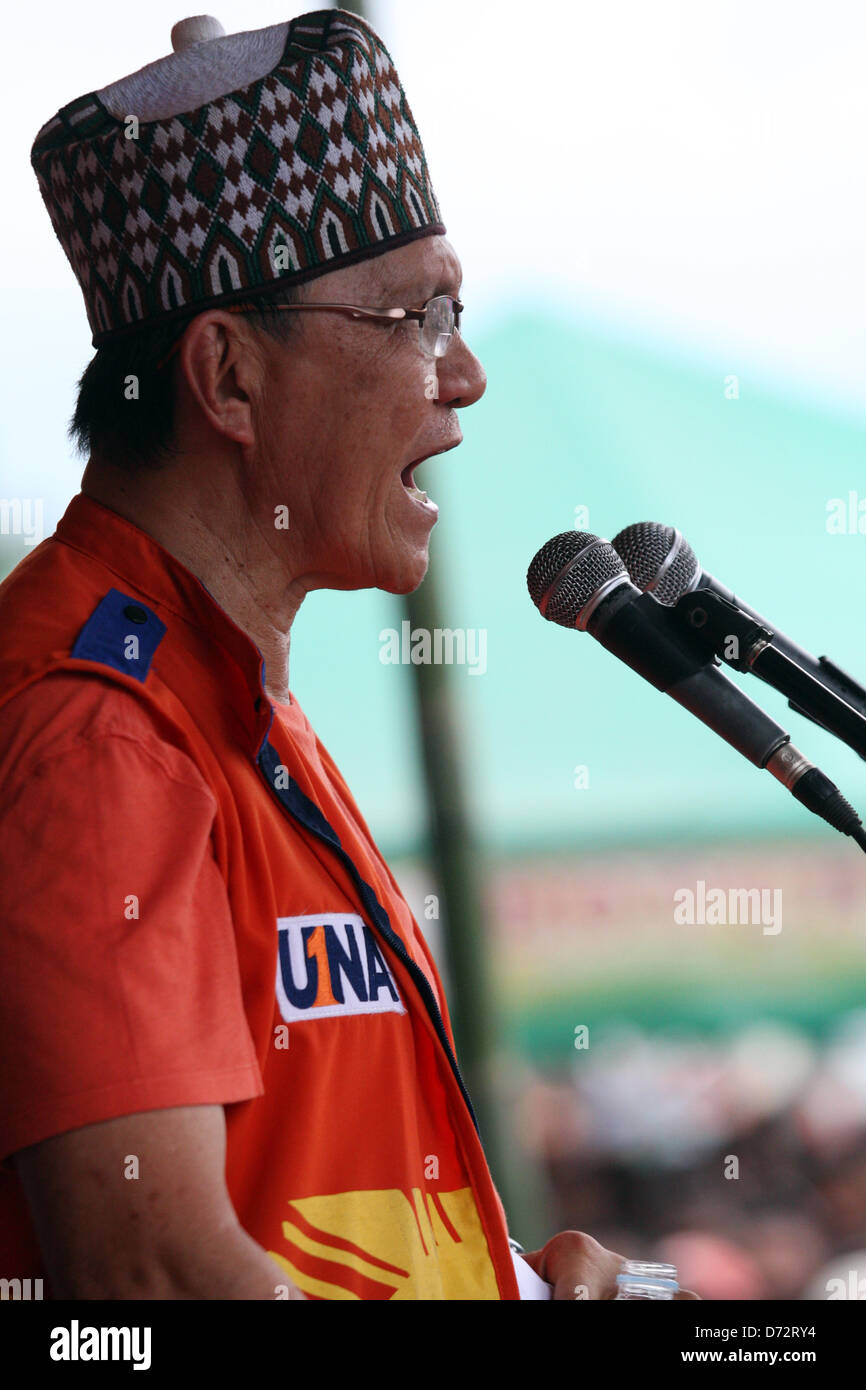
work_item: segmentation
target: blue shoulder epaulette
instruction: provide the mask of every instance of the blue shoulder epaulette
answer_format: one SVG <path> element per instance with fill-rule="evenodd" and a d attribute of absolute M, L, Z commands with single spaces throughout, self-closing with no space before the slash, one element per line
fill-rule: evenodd
<path fill-rule="evenodd" d="M 146 679 L 155 652 L 166 631 L 166 626 L 154 612 L 139 600 L 112 588 L 100 602 L 80 632 L 70 653 L 72 657 L 96 662 L 107 665 L 142 682 Z"/>

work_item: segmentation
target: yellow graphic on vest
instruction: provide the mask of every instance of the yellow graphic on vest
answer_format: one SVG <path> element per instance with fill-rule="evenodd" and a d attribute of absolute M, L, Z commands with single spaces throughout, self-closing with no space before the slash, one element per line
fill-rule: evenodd
<path fill-rule="evenodd" d="M 419 1188 L 352 1191 L 291 1200 L 283 1227 L 284 1248 L 268 1252 L 303 1292 L 325 1300 L 350 1299 L 463 1299 L 496 1300 L 500 1297 L 491 1258 L 470 1187 L 447 1192 L 424 1192 Z"/>

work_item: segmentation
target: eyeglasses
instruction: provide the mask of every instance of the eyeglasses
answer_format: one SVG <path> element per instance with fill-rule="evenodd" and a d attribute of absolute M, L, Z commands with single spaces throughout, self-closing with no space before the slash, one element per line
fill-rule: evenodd
<path fill-rule="evenodd" d="M 344 313 L 353 318 L 385 322 L 416 320 L 420 327 L 420 343 L 423 354 L 431 358 L 441 358 L 446 354 L 460 325 L 460 318 L 465 306 L 462 302 L 451 296 L 443 295 L 432 298 L 421 308 L 379 308 L 333 303 L 306 303 L 292 304 L 270 303 L 241 303 L 225 306 L 229 312 L 244 313 L 274 310 L 297 311 L 328 311 Z M 180 345 L 180 337 L 157 365 L 158 371 L 174 356 Z"/>
<path fill-rule="evenodd" d="M 294 311 L 333 311 L 345 313 L 350 317 L 385 322 L 416 320 L 420 326 L 420 339 L 422 351 L 431 358 L 440 358 L 449 350 L 455 331 L 459 330 L 461 314 L 465 306 L 453 296 L 442 295 L 432 298 L 421 308 L 393 308 L 383 309 L 334 303 L 266 304 L 261 308 Z M 247 312 L 259 306 L 244 304 L 228 306 L 230 312 Z"/>

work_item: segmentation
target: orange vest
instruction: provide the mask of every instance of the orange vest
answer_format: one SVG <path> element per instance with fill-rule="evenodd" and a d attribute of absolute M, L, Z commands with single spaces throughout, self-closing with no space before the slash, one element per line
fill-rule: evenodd
<path fill-rule="evenodd" d="M 0 1158 L 57 1133 L 140 1110 L 222 1102 L 227 1126 L 226 1181 L 240 1224 L 309 1296 L 324 1298 L 519 1298 L 504 1213 L 489 1171 L 459 1070 L 441 983 L 429 950 L 343 780 L 297 704 L 273 706 L 264 692 L 261 653 L 188 570 L 137 527 L 84 495 L 76 496 L 52 536 L 25 557 L 0 588 L 0 882 L 24 865 L 23 887 L 8 894 L 0 929 L 0 1056 L 13 1057 L 0 1089 Z M 7 1278 L 44 1276 L 20 1184 L 10 1163 L 0 1166 L 0 1269 Z"/>

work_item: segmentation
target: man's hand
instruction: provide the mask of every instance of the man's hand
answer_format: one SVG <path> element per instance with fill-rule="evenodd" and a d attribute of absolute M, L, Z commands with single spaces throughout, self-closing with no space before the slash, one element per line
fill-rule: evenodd
<path fill-rule="evenodd" d="M 626 1258 L 601 1246 L 594 1238 L 582 1232 L 568 1231 L 554 1236 L 541 1250 L 524 1254 L 524 1258 L 539 1276 L 554 1287 L 553 1299 L 573 1300 L 577 1298 L 600 1300 L 616 1298 L 617 1288 L 616 1279 Z M 698 1299 L 700 1295 L 681 1289 L 674 1295 L 675 1299 Z"/>

